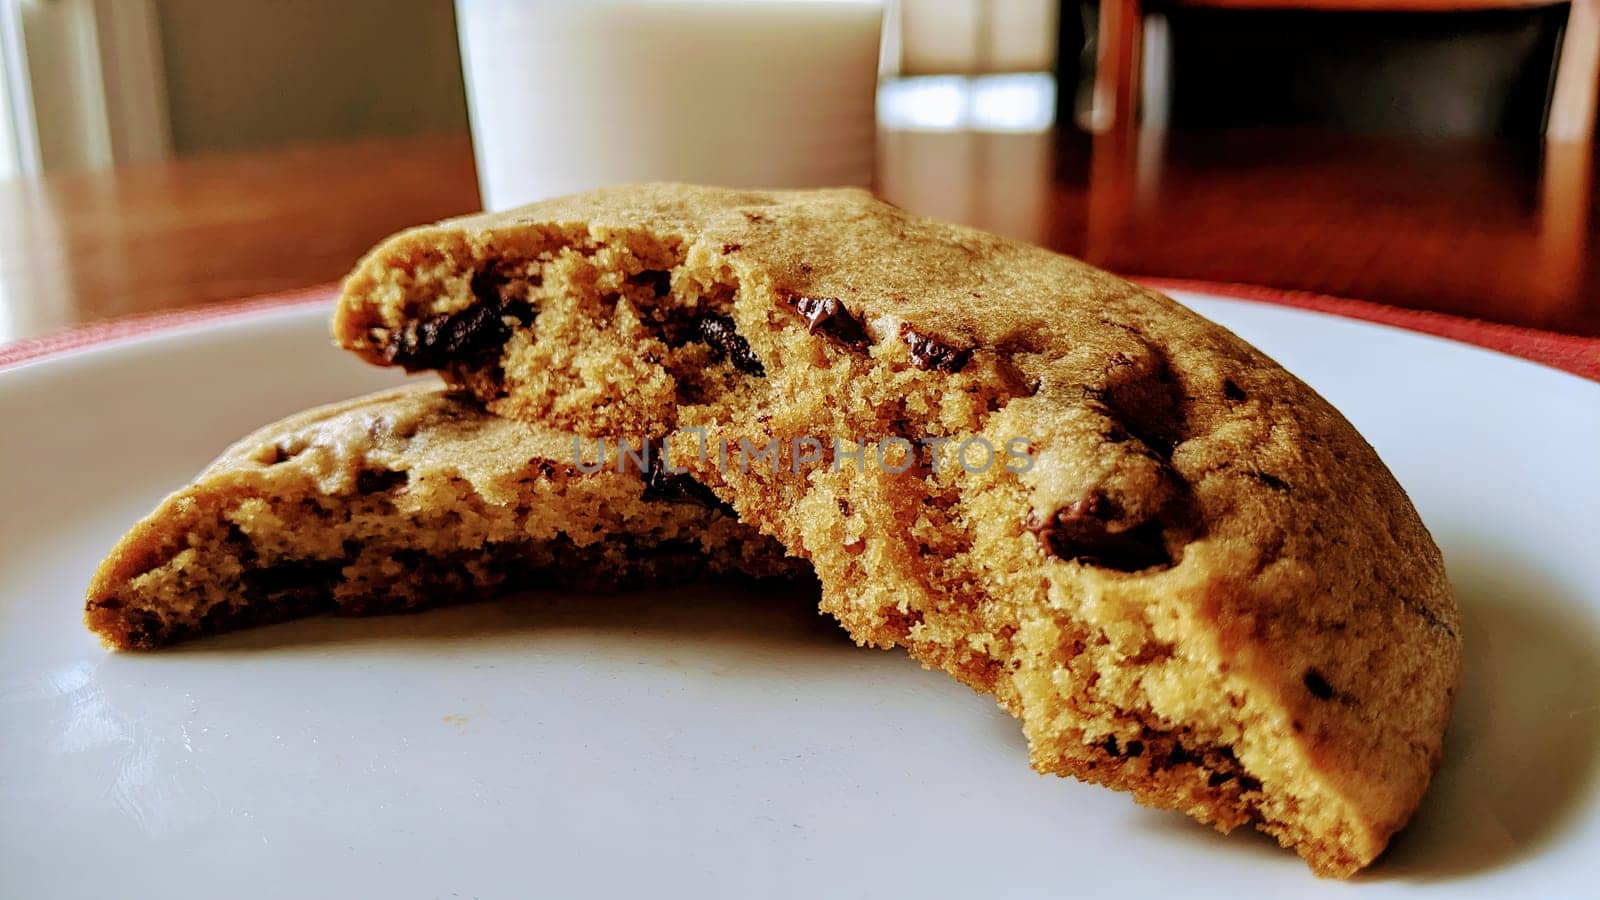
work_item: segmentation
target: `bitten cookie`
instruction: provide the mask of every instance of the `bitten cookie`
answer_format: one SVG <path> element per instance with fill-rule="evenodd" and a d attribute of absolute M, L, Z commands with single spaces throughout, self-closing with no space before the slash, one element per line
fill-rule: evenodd
<path fill-rule="evenodd" d="M 399 612 L 528 588 L 559 586 L 602 588 L 681 581 L 704 575 L 792 576 L 804 573 L 805 564 L 787 556 L 777 542 L 738 522 L 698 485 L 678 483 L 664 473 L 576 466 L 573 436 L 488 416 L 469 399 L 433 387 L 394 390 L 298 414 L 246 437 L 128 533 L 101 566 L 87 594 L 86 622 L 109 646 L 126 649 L 150 649 L 191 637 L 323 612 L 354 614 Z"/>
<path fill-rule="evenodd" d="M 1132 791 L 1141 802 L 1178 809 L 1225 831 L 1251 822 L 1300 852 L 1320 875 L 1346 876 L 1373 861 L 1417 806 L 1435 769 L 1458 681 L 1461 631 L 1439 553 L 1405 493 L 1362 437 L 1320 396 L 1234 335 L 1167 298 L 1040 248 L 910 215 L 858 191 L 746 192 L 676 185 L 615 188 L 402 232 L 378 246 L 346 280 L 334 327 L 337 342 L 375 363 L 439 371 L 501 415 L 598 436 L 666 439 L 673 459 L 755 525 L 813 563 L 824 588 L 823 604 L 862 644 L 896 645 L 995 698 L 1023 724 L 1035 767 Z"/>

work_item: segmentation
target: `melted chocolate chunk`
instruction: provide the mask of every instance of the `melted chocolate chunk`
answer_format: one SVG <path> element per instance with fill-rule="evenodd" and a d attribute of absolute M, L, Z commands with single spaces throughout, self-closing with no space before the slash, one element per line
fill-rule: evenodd
<path fill-rule="evenodd" d="M 671 284 L 671 272 L 664 270 L 645 270 L 627 278 L 627 283 L 636 286 L 649 287 L 656 298 L 665 297 L 670 292 Z"/>
<path fill-rule="evenodd" d="M 1173 564 L 1164 544 L 1160 522 L 1151 520 L 1118 530 L 1110 528 L 1123 516 L 1116 503 L 1097 492 L 1062 509 L 1043 523 L 1030 523 L 1030 527 L 1053 555 L 1062 559 L 1076 560 L 1086 564 L 1126 572 L 1134 572 L 1157 567 L 1167 567 Z"/>
<path fill-rule="evenodd" d="M 269 567 L 248 572 L 242 577 L 242 592 L 248 597 L 261 597 L 285 593 L 320 590 L 339 579 L 346 562 L 344 558 L 291 560 L 278 563 Z"/>
<path fill-rule="evenodd" d="M 909 347 L 913 364 L 921 369 L 955 374 L 961 371 L 969 362 L 972 354 L 972 348 L 959 349 L 933 337 L 919 333 L 907 324 L 902 324 L 900 334 Z"/>
<path fill-rule="evenodd" d="M 641 499 L 651 502 L 686 503 L 698 505 L 707 509 L 721 511 L 731 516 L 736 515 L 735 509 L 715 495 L 712 490 L 684 473 L 668 473 L 663 466 L 661 454 L 657 452 L 650 456 L 649 469 L 645 475 Z"/>
<path fill-rule="evenodd" d="M 444 368 L 452 362 L 476 363 L 498 352 L 512 333 L 515 325 L 530 326 L 535 318 L 532 304 L 522 300 L 496 301 L 481 302 L 458 312 L 436 316 L 410 323 L 394 334 L 384 351 L 386 361 L 412 371 Z"/>
<path fill-rule="evenodd" d="M 1315 697 L 1322 700 L 1332 699 L 1336 692 L 1322 674 L 1315 668 L 1308 668 L 1303 675 L 1303 682 L 1308 691 Z"/>
<path fill-rule="evenodd" d="M 365 469 L 357 474 L 356 485 L 358 493 L 368 495 L 387 491 L 407 483 L 409 479 L 408 473 L 403 470 L 385 470 Z"/>
<path fill-rule="evenodd" d="M 806 321 L 808 331 L 813 334 L 822 333 L 844 345 L 858 351 L 865 351 L 871 343 L 863 325 L 837 298 L 790 295 L 784 298 Z"/>
<path fill-rule="evenodd" d="M 1225 379 L 1223 388 L 1225 397 L 1229 400 L 1237 402 L 1246 400 L 1247 394 L 1231 379 Z"/>
<path fill-rule="evenodd" d="M 734 322 L 730 317 L 712 314 L 704 314 L 695 321 L 695 332 L 699 340 L 710 347 L 712 358 L 716 360 L 729 359 L 737 370 L 748 374 L 764 377 L 766 373 L 761 362 L 752 350 L 745 338 L 737 332 Z"/>
<path fill-rule="evenodd" d="M 503 302 L 502 292 L 509 282 L 509 278 L 500 268 L 493 266 L 486 266 L 473 274 L 470 280 L 470 289 L 475 298 L 486 304 L 498 304 Z"/>

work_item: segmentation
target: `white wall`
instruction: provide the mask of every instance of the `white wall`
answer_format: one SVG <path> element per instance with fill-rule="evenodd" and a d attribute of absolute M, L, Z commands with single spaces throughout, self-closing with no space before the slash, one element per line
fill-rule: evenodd
<path fill-rule="evenodd" d="M 0 39 L 0 179 L 13 177 L 19 174 L 21 165 L 13 110 L 7 73 L 8 64 L 6 43 Z M 5 0 L 0 0 L 0 16 L 10 12 L 3 8 Z"/>

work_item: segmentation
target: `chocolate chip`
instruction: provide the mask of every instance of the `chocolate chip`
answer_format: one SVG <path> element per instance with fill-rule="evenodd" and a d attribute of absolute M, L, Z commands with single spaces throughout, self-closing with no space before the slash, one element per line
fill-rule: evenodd
<path fill-rule="evenodd" d="M 901 324 L 900 335 L 909 347 L 913 364 L 921 369 L 946 372 L 952 374 L 960 372 L 971 359 L 972 348 L 959 349 L 933 337 L 917 332 L 908 324 Z"/>
<path fill-rule="evenodd" d="M 1109 756 L 1118 757 L 1122 756 L 1116 737 L 1113 735 L 1106 738 L 1100 745 L 1101 749 L 1105 751 Z"/>
<path fill-rule="evenodd" d="M 721 511 L 731 516 L 736 515 L 735 510 L 707 487 L 684 473 L 672 473 L 665 470 L 660 452 L 649 457 L 649 467 L 644 477 L 644 486 L 640 499 L 650 502 L 683 503 L 698 505 L 707 509 Z"/>
<path fill-rule="evenodd" d="M 664 270 L 645 270 L 627 278 L 627 282 L 631 285 L 650 288 L 654 296 L 658 298 L 666 296 L 670 292 L 671 284 L 671 272 Z"/>
<path fill-rule="evenodd" d="M 1118 523 L 1123 514 L 1114 502 L 1098 491 L 1058 511 L 1044 522 L 1032 522 L 1029 526 L 1052 554 L 1061 559 L 1076 560 L 1085 564 L 1126 572 L 1134 572 L 1157 567 L 1167 567 L 1173 564 L 1164 544 L 1160 523 L 1153 520 L 1114 530 L 1111 526 Z"/>
<path fill-rule="evenodd" d="M 488 266 L 479 270 L 472 275 L 469 283 L 471 292 L 480 303 L 496 305 L 503 301 L 502 290 L 507 284 L 509 280 L 500 267 Z"/>
<path fill-rule="evenodd" d="M 730 317 L 713 314 L 705 314 L 696 319 L 695 330 L 698 339 L 710 347 L 712 358 L 718 361 L 727 357 L 738 371 L 757 376 L 765 376 L 764 367 L 743 336 L 738 333 L 734 322 Z"/>
<path fill-rule="evenodd" d="M 514 300 L 506 302 L 481 302 L 458 312 L 435 316 L 408 324 L 392 337 L 384 352 L 387 361 L 411 371 L 443 368 L 453 362 L 475 363 L 500 349 L 513 332 L 513 322 L 526 327 L 534 321 L 534 309 L 528 301 Z"/>
<path fill-rule="evenodd" d="M 1282 479 L 1269 473 L 1257 471 L 1249 471 L 1244 473 L 1248 477 L 1252 478 L 1272 489 L 1283 492 L 1289 492 L 1291 489 L 1290 485 Z"/>
<path fill-rule="evenodd" d="M 1303 676 L 1303 682 L 1308 691 L 1317 698 L 1323 700 L 1332 699 L 1335 693 L 1334 689 L 1320 672 L 1314 667 L 1306 670 Z"/>
<path fill-rule="evenodd" d="M 339 578 L 346 563 L 342 558 L 327 559 L 305 559 L 284 561 L 268 567 L 248 572 L 243 577 L 243 591 L 247 596 L 258 597 L 290 592 L 314 590 L 326 586 Z"/>
<path fill-rule="evenodd" d="M 364 469 L 357 474 L 356 485 L 358 493 L 368 495 L 387 491 L 407 483 L 409 479 L 408 473 L 403 470 L 384 470 Z"/>
<path fill-rule="evenodd" d="M 1126 756 L 1133 757 L 1139 757 L 1143 755 L 1145 747 L 1142 741 L 1135 739 L 1127 742 L 1124 749 Z"/>
<path fill-rule="evenodd" d="M 1245 400 L 1247 396 L 1243 390 L 1231 379 L 1225 379 L 1223 387 L 1224 395 L 1228 400 L 1237 402 Z"/>
<path fill-rule="evenodd" d="M 730 254 L 741 249 L 743 245 L 739 243 L 724 243 L 721 247 L 721 252 L 724 254 Z"/>
<path fill-rule="evenodd" d="M 846 346 L 859 351 L 865 351 L 870 343 L 863 325 L 837 298 L 788 295 L 784 299 L 805 319 L 808 331 L 813 334 L 821 332 Z"/>

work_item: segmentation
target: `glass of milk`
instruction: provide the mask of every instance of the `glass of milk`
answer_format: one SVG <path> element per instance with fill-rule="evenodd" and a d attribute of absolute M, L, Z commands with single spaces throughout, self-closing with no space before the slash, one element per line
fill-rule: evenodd
<path fill-rule="evenodd" d="M 883 0 L 457 0 L 457 20 L 483 206 L 491 211 L 610 184 L 656 179 L 742 187 L 803 187 L 870 184 L 874 164 L 875 105 Z"/>

